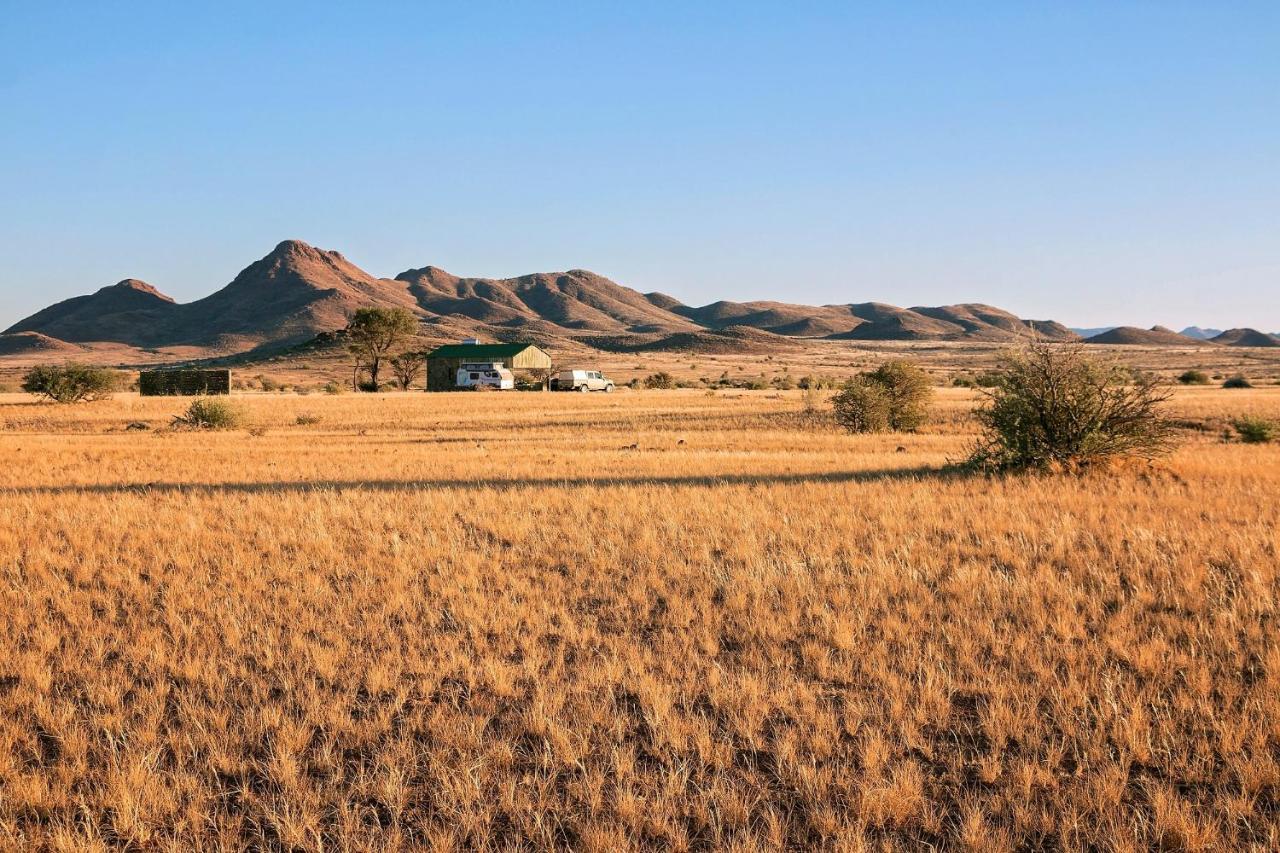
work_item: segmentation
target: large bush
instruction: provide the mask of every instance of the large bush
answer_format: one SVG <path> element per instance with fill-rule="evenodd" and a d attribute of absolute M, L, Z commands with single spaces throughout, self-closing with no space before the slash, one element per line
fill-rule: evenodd
<path fill-rule="evenodd" d="M 1252 384 L 1244 375 L 1238 374 L 1226 379 L 1221 386 L 1226 389 L 1246 389 L 1254 387 Z"/>
<path fill-rule="evenodd" d="M 1190 369 L 1178 376 L 1178 381 L 1183 384 L 1190 385 L 1206 385 L 1210 384 L 1210 378 L 1208 374 L 1200 370 Z"/>
<path fill-rule="evenodd" d="M 835 421 L 850 432 L 859 433 L 884 432 L 890 429 L 890 400 L 882 386 L 863 375 L 850 379 L 832 399 Z"/>
<path fill-rule="evenodd" d="M 914 431 L 924 423 L 933 390 L 932 384 L 927 374 L 917 366 L 905 361 L 890 361 L 870 372 L 861 374 L 848 381 L 832 400 L 836 421 L 850 432 Z"/>
<path fill-rule="evenodd" d="M 997 384 L 987 391 L 987 400 L 977 413 L 984 433 L 970 460 L 974 465 L 995 469 L 1042 468 L 1082 468 L 1095 463 L 1128 456 L 1152 458 L 1172 449 L 1172 427 L 1157 409 L 1170 395 L 1154 378 L 1088 355 L 1082 346 L 1033 343 L 1002 357 Z"/>
<path fill-rule="evenodd" d="M 44 365 L 33 368 L 25 375 L 22 385 L 24 391 L 61 403 L 71 403 L 105 398 L 120 385 L 120 375 L 113 370 L 72 364 L 62 366 Z"/>
<path fill-rule="evenodd" d="M 675 387 L 675 380 L 669 373 L 663 372 L 648 375 L 643 381 L 643 385 L 646 389 L 663 390 L 668 390 Z"/>

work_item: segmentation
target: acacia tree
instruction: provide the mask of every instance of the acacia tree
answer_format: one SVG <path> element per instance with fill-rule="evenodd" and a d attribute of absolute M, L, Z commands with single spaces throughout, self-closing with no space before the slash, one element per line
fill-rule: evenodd
<path fill-rule="evenodd" d="M 417 331 L 417 322 L 413 315 L 405 309 L 371 308 L 361 308 L 355 312 L 347 328 L 348 348 L 356 359 L 356 376 L 364 369 L 368 372 L 370 390 L 378 390 L 381 365 L 398 346 Z"/>
<path fill-rule="evenodd" d="M 423 367 L 423 353 L 414 351 L 409 351 L 390 358 L 389 363 L 401 390 L 408 390 L 410 386 L 421 374 Z"/>
<path fill-rule="evenodd" d="M 120 375 L 111 370 L 74 364 L 68 364 L 61 366 L 43 365 L 32 368 L 23 378 L 22 390 L 59 403 L 71 403 L 104 399 L 119 386 Z"/>

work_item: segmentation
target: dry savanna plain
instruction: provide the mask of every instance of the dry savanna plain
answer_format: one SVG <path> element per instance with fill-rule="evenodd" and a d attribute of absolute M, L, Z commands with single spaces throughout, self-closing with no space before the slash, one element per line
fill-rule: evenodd
<path fill-rule="evenodd" d="M 1280 446 L 1224 439 L 1228 418 L 1245 413 L 1280 418 L 1280 386 L 1180 389 L 1166 406 L 1179 423 L 1180 449 L 1159 463 L 1081 475 L 974 476 L 946 470 L 975 440 L 975 391 L 940 388 L 929 423 L 916 435 L 846 435 L 830 423 L 827 403 L 797 391 L 624 391 L 609 395 L 503 394 L 233 395 L 246 425 L 218 433 L 169 429 L 186 401 L 129 396 L 71 407 L 0 395 L 0 848 L 66 850 L 860 849 L 1273 850 L 1280 847 Z"/>

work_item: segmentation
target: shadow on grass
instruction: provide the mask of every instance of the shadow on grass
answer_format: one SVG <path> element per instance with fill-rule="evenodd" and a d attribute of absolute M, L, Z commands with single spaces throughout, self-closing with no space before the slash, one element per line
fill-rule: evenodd
<path fill-rule="evenodd" d="M 189 483 L 164 482 L 51 486 L 27 486 L 0 488 L 0 495 L 111 495 L 115 494 L 222 493 L 247 494 L 299 493 L 336 491 L 395 492 L 437 490 L 472 491 L 509 491 L 540 488 L 578 489 L 582 488 L 669 487 L 713 488 L 731 486 L 754 486 L 861 483 L 964 478 L 964 474 L 953 468 L 918 467 L 837 472 L 663 476 L 578 477 L 374 480 L 326 480 L 263 482 Z"/>

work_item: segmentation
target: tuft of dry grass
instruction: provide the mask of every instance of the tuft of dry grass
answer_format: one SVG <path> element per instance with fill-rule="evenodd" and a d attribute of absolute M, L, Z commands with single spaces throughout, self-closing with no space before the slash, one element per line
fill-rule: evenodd
<path fill-rule="evenodd" d="M 1098 475 L 971 478 L 939 473 L 973 441 L 972 392 L 947 388 L 919 434 L 851 436 L 814 420 L 799 392 L 310 396 L 242 398 L 256 434 L 126 429 L 167 424 L 182 401 L 125 397 L 71 410 L 0 397 L 0 403 L 0 846 L 42 849 L 182 849 L 835 848 L 1275 849 L 1280 843 L 1279 447 L 1224 442 L 1211 430 L 1184 429 L 1185 444 L 1167 463 Z M 1280 415 L 1280 389 L 1224 390 L 1179 389 L 1170 412 L 1183 424 L 1222 423 L 1241 410 Z"/>

